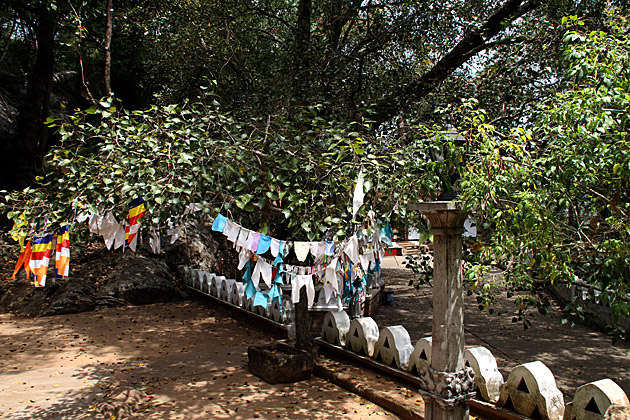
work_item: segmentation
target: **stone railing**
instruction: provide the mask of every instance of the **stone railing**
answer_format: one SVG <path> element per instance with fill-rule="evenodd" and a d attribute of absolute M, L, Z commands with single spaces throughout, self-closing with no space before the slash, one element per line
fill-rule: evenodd
<path fill-rule="evenodd" d="M 180 275 L 185 286 L 198 292 L 217 299 L 225 303 L 251 312 L 269 319 L 275 322 L 286 325 L 294 323 L 294 306 L 290 294 L 290 285 L 282 286 L 283 291 L 282 298 L 282 311 L 277 301 L 269 301 L 266 306 L 258 305 L 254 306 L 254 301 L 253 297 L 248 300 L 245 296 L 245 287 L 242 282 L 202 270 L 194 269 L 183 265 L 180 269 Z M 262 281 L 259 286 L 263 292 L 266 286 Z"/>
<path fill-rule="evenodd" d="M 227 271 L 222 273 L 233 276 L 232 278 L 185 266 L 180 266 L 179 273 L 185 287 L 189 288 L 206 295 L 220 300 L 225 303 L 246 310 L 284 325 L 294 324 L 294 305 L 291 298 L 291 284 L 282 285 L 282 306 L 276 300 L 268 302 L 267 306 L 254 306 L 254 298 L 246 299 L 245 290 L 240 270 L 231 270 L 233 263 L 221 261 Z M 313 331 L 319 331 L 325 314 L 329 311 L 337 309 L 337 301 L 334 295 L 327 301 L 322 285 L 315 285 L 315 297 L 309 309 L 311 317 Z M 363 315 L 374 315 L 380 305 L 381 289 L 372 289 L 366 296 L 362 311 Z M 264 282 L 260 282 L 258 287 L 261 292 L 269 292 Z M 347 304 L 342 307 L 347 310 Z"/>
<path fill-rule="evenodd" d="M 532 419 L 551 420 L 594 420 L 623 418 L 628 420 L 630 412 L 630 403 L 627 396 L 619 386 L 609 378 L 590 383 L 578 388 L 572 402 L 565 404 L 563 396 L 556 385 L 556 381 L 551 371 L 540 360 L 519 365 L 512 369 L 506 381 L 498 370 L 496 361 L 491 352 L 484 347 L 473 347 L 465 350 L 465 367 L 472 369 L 478 400 Z M 432 337 L 422 338 L 413 346 L 405 328 L 401 326 L 387 327 L 380 329 L 374 320 L 369 317 L 350 319 L 345 312 L 328 312 L 324 318 L 320 340 L 365 357 L 418 378 L 421 382 L 431 364 Z M 446 391 L 449 386 L 468 386 L 467 378 L 446 378 L 444 385 Z"/>

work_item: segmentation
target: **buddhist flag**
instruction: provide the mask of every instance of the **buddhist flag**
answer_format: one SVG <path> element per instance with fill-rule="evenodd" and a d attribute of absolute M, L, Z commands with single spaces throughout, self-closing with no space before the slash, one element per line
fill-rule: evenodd
<path fill-rule="evenodd" d="M 32 272 L 33 279 L 37 287 L 43 287 L 45 284 L 50 257 L 52 252 L 53 238 L 53 234 L 49 234 L 40 238 L 35 238 L 33 241 L 31 256 L 29 263 L 29 266 Z"/>
<path fill-rule="evenodd" d="M 70 250 L 69 246 L 70 240 L 69 229 L 69 225 L 64 225 L 60 230 L 58 234 L 57 239 L 55 259 L 56 259 L 55 266 L 55 271 L 57 279 L 68 277 L 69 273 L 69 268 Z"/>
<path fill-rule="evenodd" d="M 29 264 L 31 256 L 31 242 L 30 239 L 22 252 L 19 257 L 11 279 L 15 279 L 16 274 L 18 273 L 22 266 L 24 266 L 27 278 L 30 276 L 30 269 Z"/>
<path fill-rule="evenodd" d="M 125 227 L 125 247 L 130 247 L 135 253 L 137 245 L 137 234 L 139 230 L 140 226 L 139 219 L 143 217 L 146 213 L 146 209 L 144 204 L 144 200 L 140 197 L 139 197 L 130 202 L 129 219 L 129 225 Z"/>

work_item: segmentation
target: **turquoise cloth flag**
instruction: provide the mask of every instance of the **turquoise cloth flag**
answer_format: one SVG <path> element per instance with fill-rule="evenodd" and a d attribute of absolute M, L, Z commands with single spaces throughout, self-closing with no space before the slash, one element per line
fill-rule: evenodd
<path fill-rule="evenodd" d="M 282 275 L 285 271 L 282 267 L 279 267 L 276 275 L 274 278 L 272 286 L 268 296 L 271 301 L 276 300 L 278 301 L 280 311 L 282 314 L 282 292 L 281 285 L 283 284 Z"/>
<path fill-rule="evenodd" d="M 258 245 L 256 250 L 256 254 L 261 255 L 265 253 L 270 249 L 271 243 L 272 238 L 266 235 L 261 234 L 260 239 L 259 237 Z"/>
<path fill-rule="evenodd" d="M 223 232 L 227 219 L 226 217 L 219 213 L 215 219 L 212 226 L 212 230 L 215 231 L 219 232 Z"/>
<path fill-rule="evenodd" d="M 284 246 L 284 242 L 281 242 L 278 253 L 276 257 L 273 262 L 273 265 L 277 267 L 284 262 L 283 260 Z"/>
<path fill-rule="evenodd" d="M 268 304 L 269 300 L 269 298 L 267 294 L 260 292 L 256 292 L 253 305 L 254 307 L 259 306 L 266 308 Z"/>
<path fill-rule="evenodd" d="M 246 263 L 245 272 L 243 275 L 243 282 L 245 285 L 245 299 L 249 299 L 254 296 L 257 291 L 253 283 L 252 278 L 252 263 L 251 259 Z"/>

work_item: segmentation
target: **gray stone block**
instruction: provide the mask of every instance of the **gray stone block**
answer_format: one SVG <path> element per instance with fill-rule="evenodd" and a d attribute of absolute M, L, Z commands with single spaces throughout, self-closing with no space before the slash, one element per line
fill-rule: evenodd
<path fill-rule="evenodd" d="M 261 378 L 266 382 L 271 384 L 284 383 L 290 383 L 308 379 L 311 375 L 314 369 L 314 361 L 311 353 L 293 347 L 282 343 L 276 343 L 271 345 L 261 346 L 250 346 L 248 349 L 248 368 L 251 373 Z"/>

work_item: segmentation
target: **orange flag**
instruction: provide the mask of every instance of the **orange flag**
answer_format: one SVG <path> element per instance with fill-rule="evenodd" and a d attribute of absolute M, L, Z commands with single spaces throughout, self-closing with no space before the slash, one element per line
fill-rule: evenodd
<path fill-rule="evenodd" d="M 23 251 L 18 258 L 17 264 L 14 270 L 12 277 L 15 281 L 15 277 L 23 265 L 26 273 L 27 278 L 29 278 L 31 271 L 29 264 L 30 259 L 31 255 L 31 244 L 30 239 Z"/>

